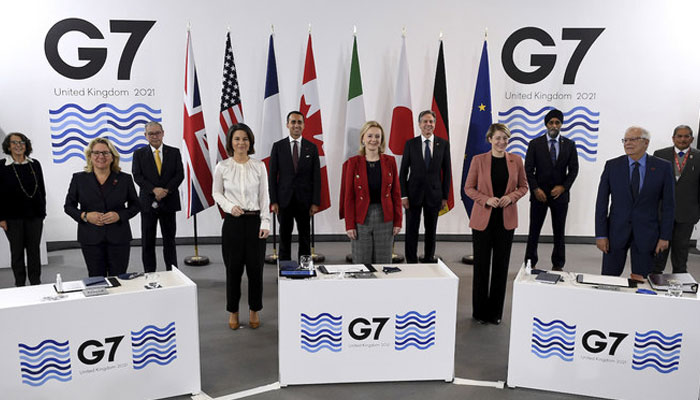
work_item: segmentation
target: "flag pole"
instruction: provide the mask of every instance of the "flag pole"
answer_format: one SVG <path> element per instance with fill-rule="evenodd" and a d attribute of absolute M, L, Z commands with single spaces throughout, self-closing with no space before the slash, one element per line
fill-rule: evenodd
<path fill-rule="evenodd" d="M 206 256 L 200 256 L 198 250 L 197 220 L 196 215 L 197 214 L 193 215 L 194 223 L 194 243 L 195 255 L 187 257 L 184 260 L 185 264 L 191 266 L 204 266 L 209 264 L 209 258 Z"/>
<path fill-rule="evenodd" d="M 265 264 L 276 264 L 278 260 L 277 245 L 277 239 L 276 241 L 277 231 L 276 227 L 277 225 L 276 218 L 276 214 L 272 212 L 272 227 L 273 231 L 272 235 L 273 243 L 273 252 L 265 257 Z"/>

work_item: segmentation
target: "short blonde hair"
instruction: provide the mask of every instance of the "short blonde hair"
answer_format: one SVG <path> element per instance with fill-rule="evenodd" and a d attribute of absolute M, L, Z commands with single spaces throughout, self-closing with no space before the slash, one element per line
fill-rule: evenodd
<path fill-rule="evenodd" d="M 85 150 L 86 164 L 85 168 L 84 168 L 86 172 L 93 172 L 93 167 L 91 158 L 92 150 L 95 145 L 99 143 L 103 144 L 107 146 L 112 156 L 112 162 L 110 166 L 110 169 L 115 172 L 119 172 L 121 169 L 119 165 L 120 156 L 116 149 L 109 139 L 100 137 L 96 137 L 88 145 Z"/>
<path fill-rule="evenodd" d="M 360 131 L 359 142 L 360 140 L 360 144 L 359 155 L 366 156 L 365 147 L 363 143 L 363 138 L 367 131 L 371 128 L 375 127 L 379 129 L 381 133 L 381 140 L 379 148 L 379 153 L 382 154 L 385 152 L 386 142 L 386 138 L 382 126 L 376 121 L 367 121 L 362 127 Z"/>
<path fill-rule="evenodd" d="M 497 131 L 501 131 L 505 133 L 508 139 L 509 138 L 511 137 L 511 133 L 509 128 L 505 124 L 499 123 L 494 123 L 489 126 L 489 127 L 486 134 L 486 138 L 487 140 L 492 138 Z"/>

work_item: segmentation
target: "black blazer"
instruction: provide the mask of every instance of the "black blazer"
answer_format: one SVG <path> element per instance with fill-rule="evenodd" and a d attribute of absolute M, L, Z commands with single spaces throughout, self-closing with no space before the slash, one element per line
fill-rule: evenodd
<path fill-rule="evenodd" d="M 423 136 L 420 135 L 406 142 L 400 169 L 400 182 L 402 199 L 407 196 L 411 207 L 425 205 L 429 207 L 440 207 L 442 200 L 448 200 L 451 182 L 451 167 L 449 142 L 434 135 L 433 151 L 430 166 L 426 171 L 423 155 Z"/>
<path fill-rule="evenodd" d="M 570 189 L 578 174 L 578 156 L 575 144 L 572 140 L 562 137 L 560 133 L 557 139 L 559 142 L 559 154 L 555 164 L 552 164 L 549 148 L 549 138 L 546 134 L 532 140 L 529 144 L 525 161 L 525 170 L 531 192 L 532 193 L 538 188 L 542 189 L 545 193 L 549 201 L 564 202 L 569 202 L 570 198 Z M 551 197 L 550 193 L 555 185 L 563 185 L 567 190 L 555 200 Z M 531 194 L 530 201 L 537 201 L 535 195 Z"/>
<path fill-rule="evenodd" d="M 124 244 L 129 242 L 132 238 L 129 221 L 133 217 L 139 212 L 138 199 L 131 175 L 123 172 L 111 173 L 104 186 L 104 196 L 94 173 L 78 172 L 73 175 L 66 198 L 63 210 L 78 223 L 78 240 L 81 244 L 92 245 L 106 242 L 112 244 Z M 97 226 L 83 221 L 80 217 L 82 212 L 92 212 L 94 211 L 105 213 L 111 211 L 117 212 L 121 218 L 115 223 L 102 226 Z"/>
<path fill-rule="evenodd" d="M 158 174 L 152 150 L 150 145 L 145 146 L 135 151 L 133 159 L 132 170 L 134 180 L 139 187 L 139 197 L 141 208 L 141 212 L 152 212 L 152 204 L 155 200 L 155 196 L 152 190 L 156 187 L 164 188 L 168 190 L 168 195 L 159 202 L 159 210 L 165 212 L 175 212 L 181 210 L 180 198 L 178 189 L 184 178 L 184 173 L 182 161 L 180 153 L 177 148 L 162 144 L 162 162 L 161 175 Z"/>
<path fill-rule="evenodd" d="M 278 203 L 279 207 L 284 208 L 288 206 L 293 195 L 308 208 L 313 204 L 320 206 L 321 188 L 320 161 L 317 146 L 312 142 L 302 138 L 297 172 L 295 174 L 289 137 L 285 138 L 274 143 L 271 153 L 269 165 L 269 184 L 270 204 Z"/>
<path fill-rule="evenodd" d="M 700 151 L 690 147 L 686 150 L 691 153 L 686 159 L 685 165 L 679 178 L 675 184 L 675 221 L 681 223 L 697 223 L 700 218 Z M 669 147 L 655 151 L 653 155 L 671 162 L 674 171 L 678 168 L 675 158 L 676 153 L 674 147 Z"/>

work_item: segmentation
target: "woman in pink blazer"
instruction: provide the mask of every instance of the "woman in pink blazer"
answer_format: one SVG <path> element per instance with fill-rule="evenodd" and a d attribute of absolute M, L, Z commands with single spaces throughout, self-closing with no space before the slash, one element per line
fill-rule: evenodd
<path fill-rule="evenodd" d="M 473 318 L 480 323 L 500 324 L 504 305 L 509 261 L 514 231 L 518 224 L 517 207 L 515 203 L 527 193 L 528 188 L 522 160 L 519 156 L 505 152 L 511 132 L 506 125 L 498 123 L 490 126 L 485 137 L 492 146 L 491 151 L 475 156 L 471 163 L 464 189 L 467 196 L 474 200 L 469 226 L 472 227 L 474 263 L 473 294 Z"/>
<path fill-rule="evenodd" d="M 402 221 L 402 212 L 399 180 L 396 163 L 394 157 L 384 154 L 386 143 L 384 132 L 380 124 L 375 121 L 367 121 L 360 131 L 360 148 L 359 155 L 349 158 L 344 167 L 341 185 L 341 211 L 344 215 L 347 235 L 351 240 L 353 262 L 362 264 L 375 263 L 390 264 L 392 260 L 393 237 L 400 232 Z"/>

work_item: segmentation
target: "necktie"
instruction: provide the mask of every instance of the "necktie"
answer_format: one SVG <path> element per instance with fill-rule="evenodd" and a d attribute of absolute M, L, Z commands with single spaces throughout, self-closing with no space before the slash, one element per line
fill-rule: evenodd
<path fill-rule="evenodd" d="M 155 162 L 157 169 L 159 175 L 161 175 L 162 166 L 162 162 L 160 157 L 159 155 L 159 151 L 160 150 L 156 149 L 154 154 Z"/>
<path fill-rule="evenodd" d="M 426 169 L 429 168 L 431 160 L 430 143 L 430 142 L 427 138 L 425 141 L 425 147 L 424 158 Z"/>
<path fill-rule="evenodd" d="M 686 152 L 680 151 L 678 154 L 679 158 L 683 159 L 682 158 L 684 157 L 685 153 Z"/>
<path fill-rule="evenodd" d="M 556 156 L 556 149 L 555 145 L 556 139 L 551 139 L 550 142 L 550 156 L 553 164 L 557 163 L 556 162 L 557 157 Z"/>
<path fill-rule="evenodd" d="M 632 172 L 631 181 L 631 188 L 633 199 L 636 200 L 639 194 L 640 178 L 639 166 L 640 166 L 639 162 L 633 162 L 634 168 Z"/>
<path fill-rule="evenodd" d="M 299 158 L 299 152 L 298 143 L 295 139 L 293 142 L 293 161 L 294 171 L 296 172 L 297 170 Z"/>

